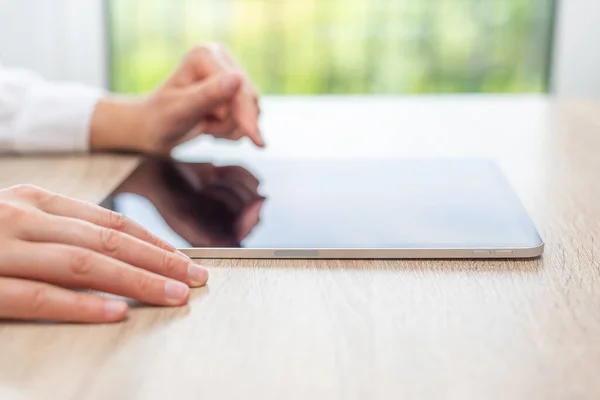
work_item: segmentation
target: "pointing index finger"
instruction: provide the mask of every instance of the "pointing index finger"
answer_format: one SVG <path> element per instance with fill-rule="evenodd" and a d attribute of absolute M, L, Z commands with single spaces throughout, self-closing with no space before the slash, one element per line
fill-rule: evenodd
<path fill-rule="evenodd" d="M 245 134 L 253 143 L 259 147 L 264 147 L 265 145 L 264 141 L 261 136 L 258 126 L 258 111 L 253 100 L 243 93 L 240 92 L 235 100 L 233 113 L 235 119 L 239 126 Z"/>
<path fill-rule="evenodd" d="M 213 46 L 213 52 L 218 63 L 228 69 L 241 73 L 242 77 L 242 87 L 235 98 L 233 111 L 234 117 L 238 125 L 250 140 L 259 147 L 264 147 L 265 143 L 261 136 L 258 124 L 259 111 L 257 101 L 258 94 L 256 89 L 248 77 L 246 72 L 227 49 L 220 46 Z"/>

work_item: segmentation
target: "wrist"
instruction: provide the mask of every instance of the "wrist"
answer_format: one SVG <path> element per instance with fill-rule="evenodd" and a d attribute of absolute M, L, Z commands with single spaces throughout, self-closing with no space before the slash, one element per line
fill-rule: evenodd
<path fill-rule="evenodd" d="M 110 151 L 114 150 L 133 151 L 144 151 L 144 146 L 145 142 L 143 139 L 145 127 L 144 118 L 144 100 L 133 98 L 110 96 L 101 98 L 97 103 L 92 118 L 90 132 L 90 147 L 91 151 Z"/>

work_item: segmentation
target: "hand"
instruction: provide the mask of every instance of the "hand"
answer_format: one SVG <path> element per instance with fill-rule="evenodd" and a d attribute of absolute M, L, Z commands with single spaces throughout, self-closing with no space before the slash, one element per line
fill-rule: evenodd
<path fill-rule="evenodd" d="M 176 306 L 186 304 L 189 298 L 189 286 L 202 286 L 207 282 L 208 273 L 170 245 L 153 236 L 143 228 L 120 215 L 92 204 L 51 193 L 33 186 L 21 185 L 0 191 L 0 318 L 88 322 L 113 322 L 123 320 L 129 311 L 126 301 L 70 290 L 66 288 L 88 288 L 131 298 L 154 305 Z"/>
<path fill-rule="evenodd" d="M 260 147 L 264 146 L 258 127 L 259 107 L 257 90 L 228 50 L 218 45 L 202 45 L 191 50 L 170 78 L 153 93 L 146 97 L 130 99 L 121 99 L 110 97 L 100 100 L 92 118 L 90 143 L 92 150 L 127 150 L 154 153 L 167 153 L 174 147 L 204 133 L 215 137 L 236 140 L 247 137 Z"/>

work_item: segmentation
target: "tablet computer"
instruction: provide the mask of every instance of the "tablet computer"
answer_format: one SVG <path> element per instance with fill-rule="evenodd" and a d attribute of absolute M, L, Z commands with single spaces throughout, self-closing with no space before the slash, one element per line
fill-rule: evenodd
<path fill-rule="evenodd" d="M 527 258 L 541 256 L 544 245 L 533 223 L 499 167 L 489 160 L 471 159 L 438 159 L 286 160 L 267 159 L 248 162 L 213 160 L 186 162 L 163 158 L 147 159 L 100 204 L 127 216 L 193 258 L 348 258 L 352 259 L 443 258 Z"/>

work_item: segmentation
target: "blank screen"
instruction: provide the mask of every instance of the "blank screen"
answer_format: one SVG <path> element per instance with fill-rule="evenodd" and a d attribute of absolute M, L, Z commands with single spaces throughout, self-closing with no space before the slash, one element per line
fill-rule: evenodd
<path fill-rule="evenodd" d="M 256 161 L 250 164 L 217 162 L 184 163 L 165 159 L 148 159 L 101 205 L 126 215 L 177 247 L 208 247 L 354 249 L 439 248 L 528 248 L 540 245 L 541 240 L 517 197 L 495 163 L 485 160 L 441 159 L 359 160 L 270 160 Z"/>

